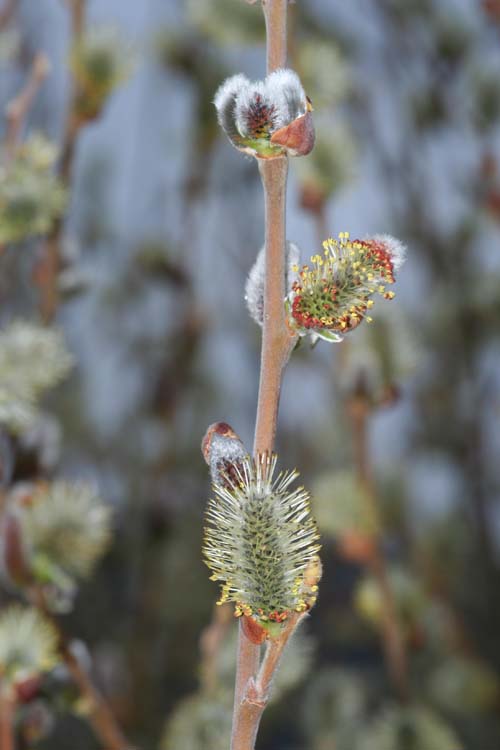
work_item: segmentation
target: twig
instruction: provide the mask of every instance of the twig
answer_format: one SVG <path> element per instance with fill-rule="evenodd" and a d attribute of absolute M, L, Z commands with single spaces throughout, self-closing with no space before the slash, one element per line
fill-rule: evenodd
<path fill-rule="evenodd" d="M 286 190 L 288 158 L 280 158 L 259 162 L 265 200 L 265 243 L 266 265 L 264 297 L 264 312 L 260 379 L 253 454 L 272 452 L 274 443 L 281 385 L 282 373 L 296 339 L 287 328 L 283 301 L 285 296 Z M 287 65 L 287 0 L 270 0 L 263 4 L 266 24 L 267 40 L 267 73 Z"/>
<path fill-rule="evenodd" d="M 67 120 L 59 170 L 61 178 L 64 183 L 68 184 L 71 177 L 71 170 L 73 162 L 77 136 L 84 122 L 75 115 L 75 101 L 77 94 L 75 81 L 72 79 L 72 89 L 70 95 L 70 110 Z M 71 34 L 72 46 L 75 46 L 82 37 L 85 29 L 85 14 L 86 0 L 67 0 L 67 4 L 69 8 L 70 12 Z"/>
<path fill-rule="evenodd" d="M 61 263 L 61 245 L 64 223 L 62 219 L 57 219 L 42 249 L 42 255 L 35 272 L 36 281 L 40 289 L 40 313 L 42 320 L 46 323 L 51 323 L 56 315 L 59 302 L 58 280 Z M 77 138 L 79 132 L 83 124 L 82 120 L 75 117 L 74 110 L 74 105 L 76 94 L 76 86 L 73 80 L 70 96 L 70 105 L 59 166 L 59 174 L 64 185 L 68 187 L 70 183 Z M 82 36 L 84 30 L 85 0 L 68 0 L 67 4 L 71 14 L 71 31 L 72 45 L 76 44 L 78 39 Z"/>
<path fill-rule="evenodd" d="M 131 747 L 117 724 L 114 716 L 102 695 L 97 689 L 71 650 L 67 642 L 63 641 L 59 648 L 60 654 L 81 694 L 88 701 L 89 720 L 97 737 L 101 739 L 106 750 L 129 750 Z"/>
<path fill-rule="evenodd" d="M 254 445 L 254 455 L 273 452 L 282 376 L 283 370 L 294 343 L 294 338 L 287 329 L 283 302 L 285 295 L 285 213 L 286 183 L 288 167 L 287 158 L 282 157 L 260 163 L 260 170 L 265 196 L 265 232 L 266 262 L 262 348 L 259 390 Z M 261 716 L 265 706 L 251 701 L 256 685 L 255 677 L 259 668 L 260 656 L 260 646 L 250 642 L 240 625 L 239 631 L 233 724 L 231 744 L 231 750 L 253 750 Z M 286 65 L 287 30 L 287 0 L 267 0 L 263 5 L 266 23 L 267 39 L 267 73 Z M 288 628 L 283 632 L 287 634 L 282 646 L 282 650 L 290 634 Z M 267 649 L 275 650 L 271 642 Z M 277 666 L 277 659 L 274 663 L 274 670 Z"/>
<path fill-rule="evenodd" d="M 384 650 L 391 679 L 400 699 L 406 701 L 409 693 L 407 655 L 398 617 L 393 593 L 389 579 L 386 561 L 379 540 L 375 538 L 371 547 L 369 563 L 380 590 L 383 603 L 382 614 L 382 626 Z M 377 526 L 380 518 L 380 509 L 369 456 L 367 440 L 368 434 L 368 420 L 372 409 L 368 400 L 362 393 L 355 393 L 348 402 L 348 411 L 353 433 L 355 459 L 359 481 L 370 504 L 369 511 Z"/>
<path fill-rule="evenodd" d="M 7 26 L 11 19 L 19 3 L 19 0 L 6 0 L 5 4 L 0 11 L 0 30 L 3 30 Z"/>
<path fill-rule="evenodd" d="M 247 691 L 259 669 L 260 657 L 260 646 L 253 644 L 246 636 L 240 623 L 238 636 L 237 659 L 234 705 L 231 744 L 231 750 L 253 750 L 259 723 L 260 716 L 249 715 L 248 709 L 245 700 Z"/>
<path fill-rule="evenodd" d="M 283 370 L 296 340 L 295 335 L 290 333 L 286 323 L 284 300 L 285 294 L 285 269 L 284 264 L 286 184 L 288 165 L 286 158 L 278 158 L 261 163 L 260 168 L 265 197 L 266 245 L 266 266 L 264 300 L 264 316 L 259 390 L 254 445 L 254 454 L 272 452 L 275 436 L 282 376 Z"/>
<path fill-rule="evenodd" d="M 208 626 L 203 630 L 200 640 L 200 648 L 202 657 L 201 662 L 201 680 L 204 690 L 208 693 L 212 692 L 217 686 L 217 665 L 220 649 L 230 624 L 234 620 L 230 605 L 216 606 L 215 605 L 212 619 Z"/>
<path fill-rule="evenodd" d="M 263 7 L 265 16 L 267 43 L 267 70 L 268 74 L 277 69 L 285 67 L 287 62 L 287 4 L 286 0 L 263 0 Z"/>
<path fill-rule="evenodd" d="M 270 688 L 275 674 L 288 641 L 295 631 L 298 625 L 305 616 L 305 614 L 293 613 L 286 622 L 278 638 L 268 642 L 265 655 L 260 668 L 258 676 L 252 691 L 252 695 L 247 699 L 253 698 L 257 703 L 266 705 L 269 698 Z"/>
<path fill-rule="evenodd" d="M 27 81 L 24 87 L 18 95 L 8 103 L 5 110 L 7 122 L 7 130 L 5 140 L 5 147 L 8 160 L 13 158 L 19 144 L 22 128 L 26 117 L 33 104 L 35 98 L 40 88 L 50 71 L 51 65 L 47 55 L 43 52 L 38 52 L 34 57 L 29 76 Z"/>
<path fill-rule="evenodd" d="M 66 0 L 66 4 L 71 12 L 71 19 L 72 34 L 73 38 L 78 38 L 82 35 L 84 28 L 84 21 L 86 0 Z"/>
<path fill-rule="evenodd" d="M 0 691 L 0 750 L 15 750 L 14 720 L 15 700 L 8 693 Z"/>
<path fill-rule="evenodd" d="M 71 649 L 68 638 L 64 632 L 59 622 L 47 607 L 44 594 L 39 587 L 32 591 L 32 601 L 45 617 L 50 620 L 57 632 L 59 641 L 58 646 L 59 653 L 81 694 L 87 703 L 89 712 L 88 719 L 96 735 L 103 743 L 106 750 L 131 750 L 131 746 L 125 737 L 105 699 L 93 683 L 90 677 L 75 656 Z M 4 747 L 0 745 L 0 750 Z"/>
<path fill-rule="evenodd" d="M 261 718 L 269 700 L 271 685 L 284 651 L 292 635 L 305 615 L 295 613 L 290 616 L 278 638 L 267 642 L 265 655 L 256 678 L 252 676 L 249 680 L 240 705 L 238 715 L 238 732 L 232 746 L 238 749 L 253 750 Z"/>

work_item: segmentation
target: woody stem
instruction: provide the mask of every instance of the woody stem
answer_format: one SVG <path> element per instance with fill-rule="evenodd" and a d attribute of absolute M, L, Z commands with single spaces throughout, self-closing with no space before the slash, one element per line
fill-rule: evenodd
<path fill-rule="evenodd" d="M 285 288 L 285 249 L 286 185 L 288 166 L 287 157 L 261 161 L 260 168 L 265 200 L 265 270 L 264 306 L 260 377 L 254 444 L 254 455 L 273 452 L 283 370 L 293 345 L 293 340 L 286 327 L 284 306 Z M 264 707 L 249 702 L 247 692 L 258 671 L 260 660 L 260 646 L 254 644 L 247 638 L 240 625 L 239 633 L 231 750 L 253 750 L 260 720 Z M 267 69 L 269 73 L 286 65 L 287 31 L 287 0 L 267 0 L 263 4 L 267 34 Z"/>

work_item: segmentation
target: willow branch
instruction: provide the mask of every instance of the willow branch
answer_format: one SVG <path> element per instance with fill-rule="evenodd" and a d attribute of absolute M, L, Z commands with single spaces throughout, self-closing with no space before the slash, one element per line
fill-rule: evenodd
<path fill-rule="evenodd" d="M 284 651 L 292 635 L 305 614 L 294 613 L 287 620 L 278 638 L 268 641 L 266 647 L 266 652 L 256 678 L 252 676 L 249 680 L 241 703 L 239 707 L 238 720 L 238 733 L 236 737 L 238 744 L 234 745 L 235 748 L 253 750 L 261 718 L 269 700 L 272 682 L 280 663 Z"/>
<path fill-rule="evenodd" d="M 273 679 L 281 660 L 285 648 L 298 625 L 306 615 L 303 613 L 293 613 L 286 622 L 278 638 L 268 642 L 264 659 L 263 659 L 254 688 L 253 693 L 260 703 L 267 702 L 269 698 L 270 689 Z"/>
<path fill-rule="evenodd" d="M 275 438 L 282 377 L 283 371 L 296 339 L 287 327 L 286 322 L 284 301 L 285 295 L 285 220 L 286 186 L 288 163 L 285 157 L 261 162 L 260 169 L 264 191 L 266 231 L 265 241 L 266 253 L 266 266 L 264 296 L 264 313 L 259 390 L 254 445 L 254 454 L 272 452 Z"/>
<path fill-rule="evenodd" d="M 66 0 L 66 4 L 70 11 L 71 17 L 70 17 L 72 32 L 72 36 L 77 39 L 83 33 L 84 27 L 85 4 L 87 0 Z"/>
<path fill-rule="evenodd" d="M 264 191 L 265 207 L 265 273 L 264 306 L 260 377 L 254 444 L 254 454 L 273 452 L 283 369 L 296 340 L 287 328 L 284 304 L 285 288 L 286 198 L 286 185 L 288 169 L 288 158 L 281 158 L 260 161 L 260 172 Z M 267 73 L 286 66 L 287 54 L 287 0 L 268 0 L 263 4 L 267 34 Z"/>
<path fill-rule="evenodd" d="M 67 642 L 63 640 L 60 645 L 59 652 L 81 694 L 85 698 L 89 712 L 88 719 L 96 735 L 103 743 L 106 750 L 130 750 L 130 746 L 116 721 L 112 712 L 104 698 L 94 685 L 91 679 L 71 650 Z"/>
<path fill-rule="evenodd" d="M 51 323 L 55 317 L 59 303 L 58 281 L 61 264 L 61 243 L 64 226 L 63 219 L 57 219 L 42 249 L 42 256 L 36 274 L 37 281 L 40 288 L 40 313 L 42 320 L 46 323 Z M 75 108 L 76 86 L 73 79 L 70 95 L 70 104 L 59 165 L 59 174 L 64 185 L 69 188 L 71 178 L 77 139 L 82 124 L 81 120 L 75 117 Z M 67 4 L 70 11 L 71 35 L 72 45 L 75 45 L 84 32 L 85 0 L 69 0 Z"/>
<path fill-rule="evenodd" d="M 18 147 L 24 122 L 28 113 L 32 106 L 38 92 L 50 71 L 51 67 L 50 62 L 47 56 L 44 52 L 38 52 L 34 57 L 28 79 L 24 87 L 17 96 L 8 103 L 5 110 L 7 125 L 5 140 L 5 147 L 8 160 L 12 160 Z"/>
<path fill-rule="evenodd" d="M 294 340 L 286 326 L 284 305 L 285 289 L 285 250 L 286 184 L 288 165 L 286 156 L 260 162 L 260 171 L 265 195 L 265 279 L 263 328 L 259 390 L 253 454 L 271 453 L 274 445 L 283 369 L 289 356 Z M 233 724 L 231 750 L 253 750 L 263 708 L 248 700 L 260 662 L 260 646 L 249 642 L 240 624 L 239 631 Z M 263 5 L 266 23 L 267 39 L 267 73 L 286 65 L 287 13 L 287 0 L 267 0 Z"/>
<path fill-rule="evenodd" d="M 398 617 L 396 605 L 388 574 L 386 561 L 378 538 L 374 538 L 369 563 L 373 574 L 378 584 L 383 603 L 382 612 L 382 625 L 383 643 L 386 660 L 392 682 L 401 700 L 405 701 L 408 697 L 408 669 L 406 648 Z M 377 526 L 380 527 L 380 509 L 368 449 L 368 422 L 371 406 L 363 394 L 352 396 L 348 408 L 352 427 L 358 478 L 370 505 L 369 511 Z"/>
<path fill-rule="evenodd" d="M 19 0 L 7 0 L 0 11 L 0 30 L 3 30 L 9 23 L 19 3 Z"/>
<path fill-rule="evenodd" d="M 277 69 L 286 67 L 287 59 L 287 0 L 263 0 L 263 7 L 266 25 L 267 47 L 267 72 L 268 74 Z"/>
<path fill-rule="evenodd" d="M 217 686 L 217 663 L 220 650 L 229 627 L 234 618 L 230 606 L 226 604 L 221 606 L 215 605 L 212 618 L 209 624 L 203 631 L 200 639 L 201 663 L 201 680 L 204 690 L 208 693 L 212 692 Z"/>
<path fill-rule="evenodd" d="M 81 118 L 77 118 L 75 114 L 76 84 L 72 79 L 72 89 L 70 95 L 70 110 L 67 119 L 65 133 L 60 162 L 60 174 L 61 178 L 67 185 L 70 181 L 76 143 L 77 138 L 79 131 L 83 124 Z M 85 14 L 86 0 L 69 0 L 67 4 L 70 10 L 71 36 L 73 46 L 76 45 L 83 35 L 85 28 Z"/>
<path fill-rule="evenodd" d="M 6 692 L 0 692 L 0 750 L 15 750 L 14 718 L 15 706 L 15 700 Z"/>
<path fill-rule="evenodd" d="M 255 741 L 261 716 L 254 715 L 248 709 L 248 705 L 245 701 L 247 691 L 253 680 L 259 668 L 260 658 L 260 646 L 254 644 L 246 637 L 240 622 L 238 638 L 236 675 L 231 746 L 231 750 L 254 750 Z"/>
<path fill-rule="evenodd" d="M 71 649 L 69 640 L 62 628 L 60 623 L 48 609 L 43 591 L 37 587 L 32 593 L 31 598 L 34 604 L 46 618 L 50 620 L 58 635 L 58 651 L 61 658 L 78 688 L 88 707 L 88 720 L 93 729 L 95 734 L 103 744 L 106 750 L 131 750 L 132 746 L 125 737 L 104 697 L 93 683 L 91 678 L 75 656 Z"/>

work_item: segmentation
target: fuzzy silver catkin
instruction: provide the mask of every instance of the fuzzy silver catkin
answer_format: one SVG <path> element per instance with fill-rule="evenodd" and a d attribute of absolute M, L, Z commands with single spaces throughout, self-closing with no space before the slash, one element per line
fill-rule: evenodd
<path fill-rule="evenodd" d="M 215 95 L 214 100 L 219 124 L 229 137 L 231 139 L 240 134 L 236 126 L 236 102 L 239 95 L 247 90 L 251 84 L 248 78 L 242 74 L 237 74 L 225 80 L 223 84 L 219 87 Z"/>
<path fill-rule="evenodd" d="M 208 427 L 201 446 L 203 456 L 210 469 L 211 478 L 214 485 L 228 486 L 231 482 L 236 481 L 245 460 L 250 456 L 242 441 L 230 425 L 224 422 L 215 422 Z"/>
<path fill-rule="evenodd" d="M 33 237 L 47 234 L 65 209 L 67 200 L 67 191 L 61 180 L 54 171 L 54 165 L 57 159 L 58 151 L 55 145 L 42 136 L 32 134 L 17 150 L 7 169 L 4 152 L 0 148 L 0 245 L 17 243 Z"/>
<path fill-rule="evenodd" d="M 75 42 L 71 51 L 69 63 L 77 84 L 79 95 L 74 104 L 75 115 L 80 118 L 83 122 L 92 120 L 99 115 L 109 97 L 120 83 L 127 78 L 133 67 L 135 55 L 131 45 L 123 41 L 116 26 L 88 26 Z"/>
<path fill-rule="evenodd" d="M 263 247 L 259 252 L 255 262 L 249 274 L 245 288 L 245 301 L 250 314 L 254 321 L 260 326 L 262 326 L 263 320 L 264 296 L 265 264 L 265 248 Z M 297 245 L 291 242 L 286 242 L 285 271 L 285 296 L 289 295 L 292 289 L 292 285 L 296 281 L 298 272 L 294 269 L 300 264 L 300 251 Z"/>
<path fill-rule="evenodd" d="M 9 685 L 14 686 L 50 670 L 57 664 L 57 634 L 52 624 L 34 608 L 14 604 L 5 609 L 0 616 L 0 671 L 2 675 L 2 681 Z"/>
<path fill-rule="evenodd" d="M 248 85 L 242 87 L 236 98 L 234 114 L 235 118 L 236 127 L 241 136 L 246 137 L 252 136 L 252 132 L 250 127 L 253 111 L 259 104 L 268 110 L 270 119 L 269 129 L 271 133 L 278 126 L 277 113 L 275 104 L 269 95 L 265 82 L 249 82 Z"/>
<path fill-rule="evenodd" d="M 263 148 L 271 148 L 269 142 L 273 133 L 289 125 L 308 111 L 308 101 L 298 75 L 290 69 L 278 69 L 261 81 L 251 81 L 243 74 L 234 75 L 222 83 L 215 95 L 214 100 L 219 123 L 236 148 L 255 154 L 264 153 Z M 273 150 L 277 153 L 284 148 L 276 145 Z"/>
<path fill-rule="evenodd" d="M 277 128 L 282 127 L 304 114 L 307 109 L 307 99 L 299 77 L 295 71 L 288 69 L 278 69 L 269 75 L 266 79 L 265 83 L 267 96 L 275 105 L 276 109 L 276 122 Z"/>
<path fill-rule="evenodd" d="M 0 331 L 0 424 L 15 432 L 21 432 L 32 425 L 37 414 L 36 402 L 46 389 L 56 386 L 67 375 L 73 364 L 72 358 L 65 346 L 62 333 L 56 329 L 20 320 L 11 323 Z"/>
<path fill-rule="evenodd" d="M 217 434 L 213 437 L 210 455 L 210 460 L 209 464 L 211 477 L 214 484 L 222 484 L 226 481 L 226 477 L 234 468 L 238 466 L 249 456 L 241 440 L 225 437 Z"/>
<path fill-rule="evenodd" d="M 51 583 L 55 589 L 65 589 L 72 594 L 76 589 L 76 581 L 85 579 L 90 575 L 98 560 L 106 551 L 111 541 L 111 509 L 100 498 L 92 486 L 79 482 L 56 481 L 44 486 L 32 488 L 29 504 L 22 494 L 11 496 L 11 510 L 18 520 L 23 543 L 27 552 L 27 564 L 33 577 L 41 583 Z"/>

